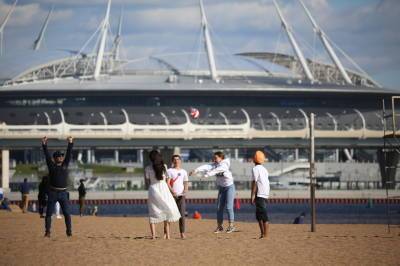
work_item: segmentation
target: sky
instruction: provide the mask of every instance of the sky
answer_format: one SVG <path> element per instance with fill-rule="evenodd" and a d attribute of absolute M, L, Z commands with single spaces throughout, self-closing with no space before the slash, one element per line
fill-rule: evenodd
<path fill-rule="evenodd" d="M 350 56 L 358 65 L 383 86 L 400 90 L 400 36 L 399 32 L 400 18 L 400 0 L 304 0 L 317 22 L 333 42 Z M 54 4 L 54 12 L 47 30 L 41 54 L 65 50 L 79 50 L 94 32 L 105 15 L 107 0 L 70 0 L 66 1 L 56 0 L 19 0 L 17 7 L 5 28 L 3 46 L 5 55 L 0 58 L 0 73 L 6 71 L 10 60 L 16 65 L 27 67 L 30 62 L 25 55 L 32 53 L 32 45 L 50 8 Z M 122 53 L 125 58 L 131 60 L 158 54 L 199 51 L 200 14 L 197 0 L 113 0 L 111 10 L 111 32 L 116 32 L 120 11 L 125 10 L 122 29 Z M 211 30 L 216 53 L 263 52 L 263 51 L 293 54 L 290 44 L 283 30 L 271 0 L 203 0 Z M 329 58 L 314 33 L 311 25 L 297 0 L 277 0 L 306 57 L 329 63 Z M 0 23 L 4 19 L 13 1 L 7 0 L 0 0 Z M 346 67 L 353 68 L 349 61 L 340 56 Z M 88 46 L 89 51 L 94 47 L 94 43 Z"/>

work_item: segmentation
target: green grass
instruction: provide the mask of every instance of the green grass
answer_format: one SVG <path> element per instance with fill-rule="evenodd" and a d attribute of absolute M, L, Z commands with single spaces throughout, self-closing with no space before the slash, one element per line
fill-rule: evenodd
<path fill-rule="evenodd" d="M 17 164 L 15 170 L 16 170 L 15 174 L 20 175 L 25 175 L 38 174 L 38 165 L 32 164 Z"/>
<path fill-rule="evenodd" d="M 92 164 L 81 164 L 80 163 L 79 168 L 84 169 L 93 169 L 93 174 L 122 174 L 126 173 L 126 168 L 124 167 L 112 166 L 108 165 Z M 38 165 L 32 164 L 19 164 L 16 166 L 16 170 L 15 174 L 18 175 L 34 175 L 41 176 L 47 173 L 45 172 L 40 172 L 39 169 Z M 143 174 L 145 169 L 141 168 L 135 168 L 132 174 Z"/>
<path fill-rule="evenodd" d="M 144 168 L 135 168 L 134 171 L 135 174 L 144 174 Z"/>
<path fill-rule="evenodd" d="M 79 168 L 88 169 L 93 169 L 93 174 L 121 174 L 126 173 L 126 168 L 122 167 L 106 165 L 92 164 L 84 164 L 79 166 L 81 167 Z M 135 168 L 134 171 L 135 174 L 140 174 L 144 172 L 143 169 L 139 168 Z"/>
<path fill-rule="evenodd" d="M 113 166 L 104 165 L 90 164 L 86 164 L 82 166 L 85 169 L 91 169 L 93 170 L 93 174 L 105 174 L 103 173 L 112 174 L 117 174 L 124 173 L 126 172 L 125 168 Z"/>

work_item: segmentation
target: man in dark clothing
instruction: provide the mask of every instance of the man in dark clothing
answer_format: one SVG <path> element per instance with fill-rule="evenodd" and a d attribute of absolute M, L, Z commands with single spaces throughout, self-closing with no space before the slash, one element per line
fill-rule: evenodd
<path fill-rule="evenodd" d="M 43 215 L 44 211 L 45 206 L 46 208 L 47 203 L 47 199 L 48 181 L 48 177 L 43 175 L 42 180 L 39 185 L 38 199 L 39 209 L 40 218 L 44 218 L 45 216 Z"/>
<path fill-rule="evenodd" d="M 293 223 L 294 224 L 303 224 L 305 216 L 305 212 L 303 212 L 298 216 L 296 217 Z"/>
<path fill-rule="evenodd" d="M 83 181 L 85 180 L 81 179 L 80 180 L 80 185 L 78 189 L 79 194 L 80 216 L 82 217 L 84 213 L 85 198 L 86 194 L 86 190 Z"/>
<path fill-rule="evenodd" d="M 64 159 L 64 154 L 59 151 L 53 152 L 53 161 L 48 151 L 47 146 L 48 139 L 45 136 L 42 140 L 42 145 L 46 160 L 49 172 L 48 197 L 47 208 L 45 222 L 45 237 L 50 237 L 51 222 L 51 218 L 54 211 L 55 205 L 57 201 L 59 202 L 64 215 L 66 227 L 66 233 L 68 237 L 72 236 L 71 219 L 69 208 L 69 195 L 67 191 L 68 173 L 68 167 L 71 156 L 73 144 L 73 138 L 68 136 L 68 145 L 66 154 Z"/>
<path fill-rule="evenodd" d="M 27 178 L 25 178 L 23 183 L 20 185 L 21 199 L 21 208 L 24 214 L 25 213 L 26 213 L 28 208 L 29 200 L 29 192 L 30 190 L 29 185 L 27 181 Z"/>

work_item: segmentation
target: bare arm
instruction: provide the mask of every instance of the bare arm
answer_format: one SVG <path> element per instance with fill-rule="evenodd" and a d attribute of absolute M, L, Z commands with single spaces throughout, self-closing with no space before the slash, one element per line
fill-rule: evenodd
<path fill-rule="evenodd" d="M 175 196 L 176 198 L 176 194 L 174 192 L 172 187 L 170 183 L 170 178 L 168 177 L 167 176 L 166 181 L 167 185 L 170 191 L 174 198 Z"/>
<path fill-rule="evenodd" d="M 251 184 L 251 204 L 255 204 L 255 198 L 257 193 L 257 189 L 256 182 L 253 180 Z"/>
<path fill-rule="evenodd" d="M 187 195 L 188 191 L 188 181 L 185 181 L 183 182 L 184 186 L 184 192 L 183 192 L 185 196 Z"/>

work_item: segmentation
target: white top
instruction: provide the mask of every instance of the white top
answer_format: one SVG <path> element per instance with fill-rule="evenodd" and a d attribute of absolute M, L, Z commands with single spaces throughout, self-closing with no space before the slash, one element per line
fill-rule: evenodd
<path fill-rule="evenodd" d="M 148 201 L 147 201 L 149 213 L 149 220 L 151 224 L 167 221 L 171 222 L 178 221 L 181 216 L 178 209 L 177 205 L 170 191 L 166 182 L 166 176 L 164 173 L 162 181 L 157 179 L 152 165 L 150 165 L 145 168 L 145 178 L 150 181 L 150 185 L 148 189 Z"/>
<path fill-rule="evenodd" d="M 187 182 L 188 180 L 188 176 L 187 171 L 183 169 L 169 168 L 167 171 L 167 175 L 170 179 L 170 183 L 173 191 L 177 196 L 182 196 L 184 192 L 184 182 Z"/>
<path fill-rule="evenodd" d="M 158 180 L 156 176 L 155 172 L 152 165 L 148 165 L 145 169 L 145 179 L 151 180 L 150 181 L 150 185 L 157 183 L 166 179 L 166 177 L 164 174 L 162 180 Z"/>
<path fill-rule="evenodd" d="M 270 187 L 268 176 L 268 172 L 266 168 L 265 168 L 261 165 L 257 165 L 253 167 L 252 172 L 252 176 L 251 180 L 256 182 L 257 188 L 257 197 L 266 198 L 266 199 L 269 197 Z"/>
<path fill-rule="evenodd" d="M 214 163 L 203 165 L 194 170 L 195 173 L 199 173 L 199 172 L 204 174 L 204 177 L 215 176 L 217 177 L 216 181 L 217 185 L 223 187 L 227 187 L 233 184 L 234 183 L 232 174 L 230 171 L 230 161 L 229 159 L 225 159 L 218 163 Z"/>

